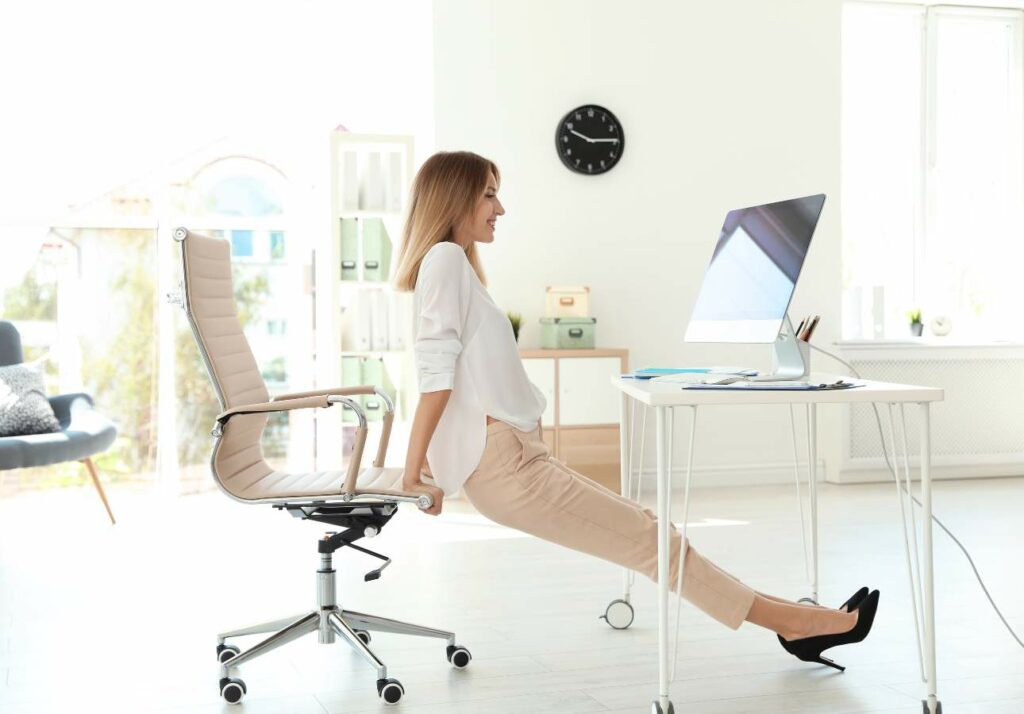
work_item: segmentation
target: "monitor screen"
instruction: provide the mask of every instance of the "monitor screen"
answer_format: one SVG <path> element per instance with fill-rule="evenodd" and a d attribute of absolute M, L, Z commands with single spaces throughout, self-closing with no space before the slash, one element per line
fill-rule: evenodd
<path fill-rule="evenodd" d="M 685 335 L 686 342 L 772 343 L 776 339 L 787 310 L 825 200 L 824 193 L 731 211 L 727 215 L 712 256 Z"/>

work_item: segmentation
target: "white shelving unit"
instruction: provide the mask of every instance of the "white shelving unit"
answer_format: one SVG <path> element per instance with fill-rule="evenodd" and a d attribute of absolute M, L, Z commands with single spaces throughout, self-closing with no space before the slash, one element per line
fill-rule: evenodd
<path fill-rule="evenodd" d="M 392 285 L 401 237 L 401 228 L 414 169 L 413 138 L 407 135 L 379 135 L 335 131 L 330 134 L 329 161 L 329 230 L 315 248 L 316 320 L 316 380 L 318 388 L 349 386 L 353 379 L 343 376 L 343 358 L 380 358 L 396 393 L 396 415 L 388 452 L 387 466 L 400 466 L 404 461 L 410 423 L 418 393 L 412 353 L 411 294 L 397 292 Z M 350 444 L 356 425 L 343 421 L 343 408 L 318 411 L 316 429 L 317 436 L 316 469 L 339 469 L 347 459 L 346 441 Z M 380 280 L 365 280 L 363 232 L 369 221 L 381 221 L 391 244 L 390 262 Z M 349 230 L 357 225 L 358 243 L 355 273 L 349 268 L 348 279 L 342 279 L 342 220 Z M 376 452 L 379 422 L 372 422 L 364 459 Z M 370 344 L 355 337 L 367 332 L 388 335 L 387 344 Z M 395 307 L 380 309 L 384 302 Z"/>

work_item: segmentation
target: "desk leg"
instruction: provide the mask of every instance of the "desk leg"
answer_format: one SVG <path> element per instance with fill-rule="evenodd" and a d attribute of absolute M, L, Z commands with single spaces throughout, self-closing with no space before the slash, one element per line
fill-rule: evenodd
<path fill-rule="evenodd" d="M 672 711 L 669 696 L 668 655 L 668 605 L 670 582 L 670 532 L 669 528 L 670 476 L 668 469 L 669 440 L 667 407 L 656 407 L 657 491 L 658 545 L 658 628 L 659 650 L 659 697 L 652 707 L 652 711 L 665 713 Z"/>
<path fill-rule="evenodd" d="M 816 473 L 817 451 L 817 433 L 816 404 L 810 402 L 807 406 L 808 451 L 808 469 L 811 531 L 810 535 L 811 545 L 811 552 L 812 600 L 816 603 L 820 603 L 819 596 L 819 585 L 820 581 L 819 568 L 818 513 L 817 482 Z"/>
<path fill-rule="evenodd" d="M 620 399 L 620 491 L 623 496 L 631 497 L 632 443 L 632 434 L 631 429 L 633 420 L 630 411 L 632 404 L 631 398 L 622 391 Z M 604 614 L 598 619 L 604 619 L 611 628 L 622 630 L 630 627 L 634 619 L 634 611 L 630 601 L 630 592 L 633 573 L 629 568 L 623 568 L 623 597 L 610 602 Z M 641 444 L 640 454 L 642 471 L 643 448 Z"/>
<path fill-rule="evenodd" d="M 919 403 L 921 420 L 920 431 L 921 495 L 923 515 L 924 567 L 924 589 L 925 663 L 927 682 L 927 699 L 925 703 L 929 714 L 941 714 L 941 707 L 937 698 L 935 633 L 934 598 L 932 521 L 932 501 L 930 468 L 931 454 L 930 414 L 928 402 Z"/>
<path fill-rule="evenodd" d="M 630 497 L 631 461 L 631 449 L 630 414 L 631 398 L 623 391 L 620 400 L 620 494 L 626 497 Z M 630 571 L 627 567 L 623 572 L 623 599 L 627 604 L 630 600 Z"/>

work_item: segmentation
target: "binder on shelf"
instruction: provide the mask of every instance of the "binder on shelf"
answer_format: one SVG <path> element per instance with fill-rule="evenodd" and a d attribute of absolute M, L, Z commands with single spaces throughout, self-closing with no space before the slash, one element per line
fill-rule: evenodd
<path fill-rule="evenodd" d="M 361 382 L 362 376 L 360 358 L 352 356 L 346 356 L 341 359 L 342 368 L 341 371 L 342 387 L 360 386 Z M 341 405 L 343 410 L 343 416 L 342 418 L 344 423 L 353 423 L 357 422 L 357 417 L 354 411 L 345 405 Z M 363 403 L 363 396 L 352 397 L 356 401 L 361 404 Z"/>
<path fill-rule="evenodd" d="M 384 209 L 384 186 L 381 155 L 379 151 L 368 152 L 366 169 L 360 187 L 360 194 L 359 199 L 360 209 L 370 211 L 380 211 Z"/>
<path fill-rule="evenodd" d="M 372 326 L 371 331 L 371 349 L 377 351 L 384 351 L 389 349 L 388 338 L 388 324 L 387 294 L 382 290 L 367 291 L 369 294 L 370 322 Z"/>
<path fill-rule="evenodd" d="M 404 350 L 406 346 L 406 327 L 409 317 L 407 294 L 401 293 L 389 293 L 388 298 L 388 350 Z"/>
<path fill-rule="evenodd" d="M 396 212 L 400 211 L 403 198 L 402 186 L 403 166 L 403 156 L 401 152 L 389 152 L 388 157 L 387 170 L 385 206 L 387 211 Z"/>
<path fill-rule="evenodd" d="M 391 398 L 392 402 L 396 403 L 396 390 L 389 377 L 382 358 L 362 358 L 361 362 L 362 366 L 362 384 L 372 385 L 380 388 Z M 381 399 L 376 395 L 366 395 L 364 403 L 368 420 L 377 421 L 383 419 L 384 405 Z"/>
<path fill-rule="evenodd" d="M 362 242 L 363 278 L 368 281 L 384 281 L 389 278 L 392 246 L 382 219 L 378 218 L 368 218 L 363 221 Z"/>
<path fill-rule="evenodd" d="M 345 327 L 347 334 L 343 335 L 343 348 L 347 347 L 353 351 L 365 352 L 372 350 L 372 331 L 370 295 L 364 290 L 357 290 L 353 296 L 351 304 L 345 311 L 346 323 Z"/>
<path fill-rule="evenodd" d="M 353 211 L 359 208 L 359 188 L 357 154 L 353 151 L 342 151 L 340 156 L 341 166 L 340 174 L 341 180 L 340 194 L 339 198 L 341 210 L 346 211 Z"/>
<path fill-rule="evenodd" d="M 355 219 L 340 218 L 340 279 L 346 281 L 354 281 L 359 279 L 358 272 L 358 264 L 359 258 L 358 223 Z"/>

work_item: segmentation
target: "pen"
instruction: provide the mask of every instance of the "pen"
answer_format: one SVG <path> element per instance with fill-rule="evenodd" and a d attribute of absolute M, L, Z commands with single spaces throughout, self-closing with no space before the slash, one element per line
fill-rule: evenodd
<path fill-rule="evenodd" d="M 802 330 L 802 329 L 807 319 L 806 317 L 801 320 L 794 333 L 798 340 Z"/>
<path fill-rule="evenodd" d="M 818 323 L 820 319 L 820 315 L 816 315 L 811 321 L 807 329 L 806 327 L 804 340 L 809 341 L 813 334 L 816 329 Z"/>

